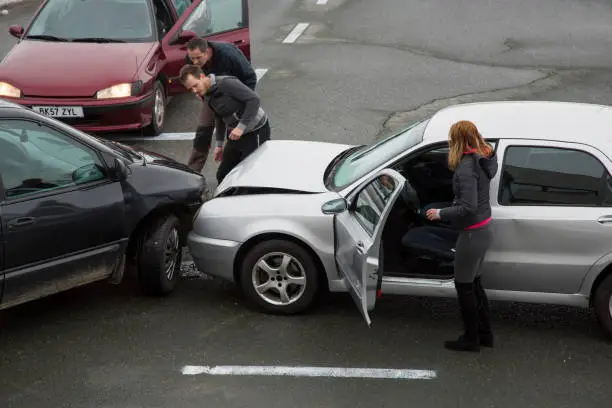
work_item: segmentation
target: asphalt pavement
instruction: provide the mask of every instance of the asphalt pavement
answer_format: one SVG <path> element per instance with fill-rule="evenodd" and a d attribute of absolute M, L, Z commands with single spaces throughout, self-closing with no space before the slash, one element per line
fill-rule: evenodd
<path fill-rule="evenodd" d="M 456 303 L 448 299 L 382 297 L 375 310 L 372 327 L 368 328 L 348 295 L 332 295 L 310 314 L 288 317 L 268 316 L 249 309 L 232 286 L 202 276 L 183 280 L 174 294 L 161 300 L 141 297 L 132 280 L 117 288 L 100 284 L 67 292 L 6 311 L 0 315 L 0 407 L 48 408 L 131 407 L 391 407 L 400 406 L 493 408 L 604 407 L 612 406 L 612 343 L 604 337 L 592 312 L 572 308 L 492 302 L 492 319 L 498 345 L 479 354 L 453 353 L 442 348 L 443 341 L 457 334 L 460 326 Z M 252 59 L 255 67 L 266 71 L 257 90 L 271 119 L 272 138 L 366 143 L 448 104 L 495 99 L 563 100 L 612 104 L 612 3 L 608 0 L 557 1 L 443 0 L 321 0 L 251 0 Z M 236 367 L 299 367 L 312 375 L 316 367 L 379 369 L 412 370 L 402 379 L 340 378 L 341 369 L 323 377 L 217 375 L 219 371 L 190 375 L 184 373 L 185 366 L 221 367 L 235 373 Z M 188 94 L 172 100 L 165 132 L 193 132 L 198 101 Z M 39 1 L 28 1 L 0 15 L 0 52 L 7 53 L 15 41 L 8 33 L 8 25 L 27 22 Z M 139 140 L 133 135 L 121 135 L 122 140 L 187 161 L 191 141 Z M 309 23 L 295 42 L 282 43 L 298 23 Z M 210 156 L 204 173 L 212 182 L 216 165 Z"/>

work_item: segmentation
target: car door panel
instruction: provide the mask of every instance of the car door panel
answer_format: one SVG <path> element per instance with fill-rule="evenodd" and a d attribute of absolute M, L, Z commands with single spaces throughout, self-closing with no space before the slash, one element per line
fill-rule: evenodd
<path fill-rule="evenodd" d="M 119 182 L 109 182 L 92 188 L 76 190 L 42 198 L 13 203 L 5 203 L 2 207 L 2 220 L 5 233 L 5 247 L 8 254 L 5 264 L 6 290 L 3 304 L 11 304 L 38 297 L 105 277 L 112 269 L 127 244 L 127 234 L 125 230 L 123 196 Z M 11 223 L 20 219 L 32 220 L 28 223 L 11 227 Z"/>
<path fill-rule="evenodd" d="M 4 282 L 5 278 L 4 269 L 4 260 L 5 256 L 4 249 L 4 242 L 3 223 L 3 219 L 2 208 L 0 205 L 0 305 L 2 305 L 4 290 Z M 2 176 L 0 173 L 0 203 L 4 198 L 4 189 L 2 183 Z"/>
<path fill-rule="evenodd" d="M 128 234 L 126 230 L 124 196 L 121 183 L 108 177 L 104 161 L 95 150 L 73 139 L 68 135 L 53 128 L 22 120 L 4 120 L 1 125 L 0 137 L 22 147 L 24 154 L 18 165 L 7 167 L 2 175 L 5 192 L 0 208 L 5 253 L 4 266 L 5 288 L 2 307 L 6 307 L 61 290 L 102 278 L 111 272 L 127 243 Z M 22 140 L 9 138 L 22 132 L 27 136 Z"/>
<path fill-rule="evenodd" d="M 353 195 L 348 198 L 349 209 L 335 216 L 336 242 L 336 259 L 340 271 L 346 280 L 350 292 L 367 324 L 371 325 L 371 319 L 368 312 L 374 310 L 377 293 L 380 288 L 382 277 L 382 268 L 378 267 L 381 262 L 380 255 L 382 231 L 388 215 L 405 181 L 397 171 L 385 169 L 366 181 Z M 394 183 L 392 189 L 379 188 L 385 181 Z"/>
<path fill-rule="evenodd" d="M 500 170 L 491 186 L 491 194 L 494 238 L 483 265 L 483 279 L 488 289 L 501 290 L 570 294 L 578 293 L 588 270 L 603 256 L 612 250 L 612 224 L 608 222 L 612 217 L 612 207 L 610 202 L 597 206 L 583 206 L 578 203 L 595 198 L 608 181 L 605 174 L 599 179 L 582 175 L 539 170 L 535 173 L 517 171 L 516 167 L 505 166 L 508 152 L 519 152 L 508 147 L 521 147 L 521 152 L 530 149 L 547 152 L 549 148 L 561 149 L 569 153 L 573 150 L 589 154 L 601 164 L 609 174 L 612 169 L 607 158 L 598 150 L 582 145 L 547 142 L 507 140 L 499 143 Z M 574 172 L 596 172 L 597 163 L 593 160 L 591 165 L 576 168 Z M 560 158 L 554 166 L 574 166 L 575 160 L 564 160 Z M 539 166 L 546 166 L 545 155 L 537 159 L 529 159 Z M 504 205 L 500 204 L 510 200 L 523 204 Z M 580 186 L 569 191 L 567 186 Z M 505 185 L 500 194 L 500 183 Z M 540 204 L 527 204 L 540 200 Z M 558 202 L 553 206 L 549 202 Z M 542 202 L 545 198 L 549 203 Z"/>

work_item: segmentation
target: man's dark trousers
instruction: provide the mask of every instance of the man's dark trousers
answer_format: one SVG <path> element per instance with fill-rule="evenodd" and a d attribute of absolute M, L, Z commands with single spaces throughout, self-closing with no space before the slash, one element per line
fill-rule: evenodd
<path fill-rule="evenodd" d="M 238 140 L 234 140 L 227 138 L 224 148 L 221 162 L 218 168 L 217 175 L 217 180 L 219 184 L 231 170 L 251 153 L 257 149 L 261 144 L 270 139 L 270 128 L 269 123 L 268 121 L 259 129 L 252 132 L 243 134 Z M 228 129 L 228 134 L 231 133 L 231 129 Z"/>

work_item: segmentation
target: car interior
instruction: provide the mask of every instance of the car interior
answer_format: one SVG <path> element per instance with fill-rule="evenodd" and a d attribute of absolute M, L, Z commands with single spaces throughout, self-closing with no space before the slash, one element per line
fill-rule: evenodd
<path fill-rule="evenodd" d="M 444 244 L 422 244 L 416 243 L 406 247 L 402 242 L 402 237 L 412 228 L 429 225 L 438 227 L 451 228 L 446 224 L 439 221 L 431 221 L 426 218 L 424 208 L 433 203 L 449 203 L 453 201 L 452 180 L 453 172 L 448 168 L 447 161 L 448 149 L 447 144 L 442 144 L 412 156 L 405 160 L 396 164 L 390 168 L 399 172 L 406 180 L 403 192 L 393 205 L 384 228 L 382 238 L 382 250 L 383 268 L 385 276 L 443 279 L 452 278 L 453 274 L 454 248 L 454 243 Z"/>
<path fill-rule="evenodd" d="M 10 197 L 37 192 L 43 190 L 57 188 L 72 184 L 78 184 L 102 179 L 104 175 L 102 171 L 84 151 L 69 144 L 55 146 L 56 151 L 53 150 L 53 145 L 58 145 L 58 140 L 46 138 L 44 133 L 22 130 L 20 132 L 0 125 L 0 147 L 4 159 L 0 161 L 0 168 L 7 196 Z M 61 160 L 57 157 L 71 158 L 71 162 Z M 60 150 L 64 154 L 52 154 Z"/>

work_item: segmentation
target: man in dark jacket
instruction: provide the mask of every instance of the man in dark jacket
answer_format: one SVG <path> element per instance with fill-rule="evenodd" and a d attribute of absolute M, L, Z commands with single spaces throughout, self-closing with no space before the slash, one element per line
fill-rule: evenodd
<path fill-rule="evenodd" d="M 187 65 L 181 69 L 180 80 L 187 89 L 201 97 L 213 113 L 216 138 L 215 159 L 218 160 L 217 154 L 221 156 L 221 163 L 217 172 L 218 184 L 240 162 L 263 143 L 270 138 L 270 129 L 267 115 L 260 105 L 260 98 L 256 93 L 235 77 L 231 76 L 218 76 L 214 74 L 205 75 L 199 66 Z M 225 141 L 227 132 L 229 132 L 228 140 Z"/>
<path fill-rule="evenodd" d="M 210 42 L 202 38 L 197 37 L 190 40 L 187 44 L 187 51 L 186 60 L 188 64 L 199 66 L 205 75 L 211 74 L 233 76 L 237 78 L 254 92 L 257 81 L 257 76 L 250 63 L 241 50 L 232 44 L 217 42 Z M 213 114 L 207 104 L 203 104 L 199 119 L 193 144 L 192 152 L 187 165 L 200 172 L 204 166 L 209 153 L 214 126 Z M 221 150 L 216 148 L 214 154 L 215 160 L 219 160 L 221 156 Z"/>

